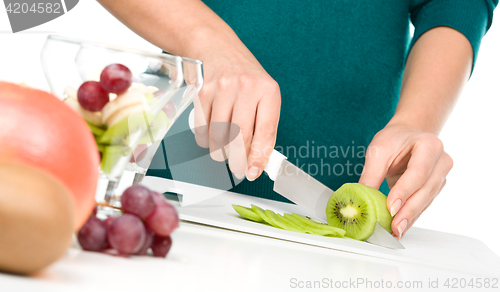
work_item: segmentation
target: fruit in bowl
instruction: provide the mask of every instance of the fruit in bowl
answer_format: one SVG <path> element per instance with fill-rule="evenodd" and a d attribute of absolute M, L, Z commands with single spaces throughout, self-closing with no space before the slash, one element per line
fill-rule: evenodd
<path fill-rule="evenodd" d="M 157 102 L 153 94 L 160 91 L 155 87 L 132 82 L 132 74 L 128 68 L 121 64 L 110 64 L 102 70 L 99 81 L 86 81 L 77 89 L 66 87 L 64 102 L 82 116 L 87 122 L 94 136 L 102 157 L 100 166 L 103 173 L 110 174 L 121 159 L 128 158 L 135 145 L 131 145 L 131 139 L 137 132 L 145 132 L 134 144 L 144 144 L 156 142 L 163 138 L 164 130 L 169 126 L 169 119 L 164 111 L 160 111 L 156 116 L 151 113 L 151 109 Z"/>
<path fill-rule="evenodd" d="M 71 194 L 74 202 L 75 230 L 79 229 L 86 220 L 94 205 L 94 199 L 98 180 L 99 156 L 95 141 L 84 120 L 61 102 L 58 98 L 51 94 L 43 91 L 24 87 L 10 83 L 0 82 L 0 123 L 2 127 L 0 134 L 0 162 L 25 164 L 42 170 L 58 178 Z"/>

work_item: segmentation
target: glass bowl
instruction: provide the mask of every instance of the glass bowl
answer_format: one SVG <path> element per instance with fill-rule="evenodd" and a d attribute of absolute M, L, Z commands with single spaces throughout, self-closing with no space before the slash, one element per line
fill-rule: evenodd
<path fill-rule="evenodd" d="M 112 205 L 119 205 L 119 194 L 115 194 L 115 190 L 125 169 L 136 172 L 135 182 L 139 183 L 147 170 L 160 142 L 177 119 L 197 95 L 203 84 L 202 62 L 169 54 L 155 53 L 143 51 L 106 44 L 53 35 L 49 35 L 41 53 L 42 67 L 52 93 L 80 114 L 86 121 L 96 140 L 101 156 L 100 174 L 107 182 L 104 195 L 96 194 L 96 197 L 104 197 Z M 87 81 L 99 81 L 101 71 L 110 64 L 122 64 L 132 72 L 132 85 L 123 93 L 117 95 L 110 92 L 110 100 L 100 111 L 92 112 L 83 109 L 78 102 L 77 91 L 81 84 Z"/>

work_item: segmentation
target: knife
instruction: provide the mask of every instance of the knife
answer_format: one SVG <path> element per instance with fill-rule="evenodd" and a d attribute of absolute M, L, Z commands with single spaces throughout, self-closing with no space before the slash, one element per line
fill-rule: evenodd
<path fill-rule="evenodd" d="M 285 156 L 274 149 L 270 156 L 267 164 L 264 170 L 274 182 L 273 190 L 294 203 L 313 214 L 324 223 L 327 223 L 326 212 L 326 208 L 328 200 L 334 192 L 334 191 L 327 187 L 293 164 L 286 160 Z M 394 249 L 404 249 L 404 246 L 380 225 L 376 222 L 374 233 L 365 241 L 376 245 Z"/>

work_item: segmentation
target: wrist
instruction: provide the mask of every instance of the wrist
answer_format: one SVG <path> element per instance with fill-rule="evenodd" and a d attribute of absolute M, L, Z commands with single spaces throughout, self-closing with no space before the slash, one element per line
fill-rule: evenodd
<path fill-rule="evenodd" d="M 417 114 L 411 112 L 409 113 L 405 112 L 401 112 L 396 111 L 396 112 L 389 122 L 388 121 L 387 127 L 396 126 L 403 127 L 412 131 L 434 133 L 432 134 L 438 135 L 441 129 L 441 126 L 436 124 L 433 120 Z"/>

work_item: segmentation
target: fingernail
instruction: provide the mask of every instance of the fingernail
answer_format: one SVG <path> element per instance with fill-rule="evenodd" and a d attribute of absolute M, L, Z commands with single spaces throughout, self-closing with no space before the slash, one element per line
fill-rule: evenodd
<path fill-rule="evenodd" d="M 403 219 L 398 225 L 397 230 L 398 228 L 398 234 L 399 240 L 401 239 L 402 235 L 405 230 L 407 226 L 408 221 L 406 220 L 408 219 Z"/>
<path fill-rule="evenodd" d="M 256 179 L 259 173 L 259 168 L 253 166 L 248 169 L 246 176 L 249 181 L 252 181 Z"/>
<path fill-rule="evenodd" d="M 394 217 L 399 210 L 400 210 L 402 203 L 401 199 L 398 199 L 392 204 L 390 212 L 392 217 Z"/>

